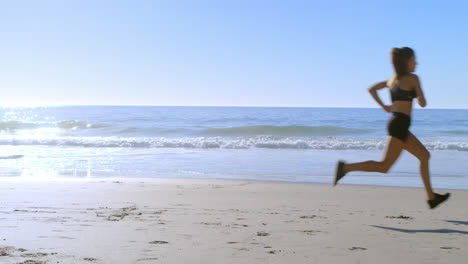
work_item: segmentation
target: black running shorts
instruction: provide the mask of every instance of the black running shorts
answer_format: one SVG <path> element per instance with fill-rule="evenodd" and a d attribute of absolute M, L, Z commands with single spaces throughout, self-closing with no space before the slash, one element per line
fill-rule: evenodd
<path fill-rule="evenodd" d="M 388 132 L 390 136 L 395 137 L 405 142 L 408 136 L 409 132 L 409 127 L 411 122 L 411 118 L 407 115 L 402 113 L 396 112 L 394 112 L 393 115 L 389 121 L 387 126 Z"/>

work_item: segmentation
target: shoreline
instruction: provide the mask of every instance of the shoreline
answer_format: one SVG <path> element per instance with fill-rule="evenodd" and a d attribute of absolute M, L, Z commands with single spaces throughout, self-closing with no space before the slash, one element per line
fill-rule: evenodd
<path fill-rule="evenodd" d="M 450 190 L 452 197 L 435 210 L 428 209 L 424 190 L 402 187 L 340 185 L 310 184 L 229 180 L 189 179 L 128 179 L 115 178 L 106 180 L 74 181 L 0 182 L 0 263 L 21 263 L 32 260 L 42 263 L 283 263 L 411 263 L 462 263 L 467 258 L 468 212 L 460 210 L 468 199 L 468 190 Z"/>
<path fill-rule="evenodd" d="M 318 176 L 321 177 L 330 177 L 330 183 L 307 181 L 289 181 L 275 180 L 253 179 L 245 179 L 241 178 L 237 179 L 209 178 L 185 178 L 181 177 L 171 178 L 161 178 L 125 177 L 113 177 L 93 178 L 63 177 L 49 177 L 45 178 L 23 177 L 0 177 L 0 183 L 7 182 L 29 182 L 33 183 L 42 182 L 58 182 L 56 183 L 67 182 L 116 182 L 114 181 L 131 183 L 134 182 L 157 182 L 172 181 L 176 182 L 181 181 L 198 181 L 202 182 L 207 181 L 234 182 L 270 183 L 285 184 L 314 185 L 329 186 L 333 187 L 332 176 Z M 407 186 L 395 185 L 351 183 L 340 183 L 335 188 L 339 186 L 371 187 L 390 188 L 424 189 L 421 181 L 421 186 Z M 435 191 L 438 190 L 463 191 L 468 191 L 468 189 L 442 188 L 437 188 L 437 186 L 432 186 Z M 360 176 L 364 178 L 369 176 Z M 459 177 L 465 177 L 464 175 Z"/>

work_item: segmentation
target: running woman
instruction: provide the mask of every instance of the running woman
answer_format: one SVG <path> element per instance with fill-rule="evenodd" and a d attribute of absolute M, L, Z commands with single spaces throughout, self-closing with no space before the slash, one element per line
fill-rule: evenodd
<path fill-rule="evenodd" d="M 429 173 L 429 163 L 430 153 L 414 135 L 408 130 L 411 122 L 412 102 L 415 97 L 421 107 L 426 107 L 426 101 L 417 75 L 413 74 L 417 65 L 414 51 L 411 48 L 405 47 L 402 48 L 392 48 L 391 53 L 395 75 L 386 81 L 380 82 L 369 88 L 369 92 L 378 104 L 387 112 L 392 114 L 387 127 L 389 137 L 386 152 L 382 161 L 372 161 L 372 160 L 356 163 L 345 164 L 343 161 L 339 161 L 337 165 L 334 185 L 349 172 L 356 171 L 361 171 L 387 173 L 400 155 L 402 150 L 406 150 L 419 159 L 420 163 L 420 171 L 427 195 L 429 207 L 433 209 L 450 197 L 450 192 L 443 195 L 436 193 L 432 190 Z M 378 95 L 377 91 L 386 87 L 390 90 L 392 105 L 384 105 Z"/>

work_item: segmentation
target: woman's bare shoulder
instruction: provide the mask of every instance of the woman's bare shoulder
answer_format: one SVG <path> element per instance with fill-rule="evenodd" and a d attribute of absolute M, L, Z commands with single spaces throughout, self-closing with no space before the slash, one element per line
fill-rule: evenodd
<path fill-rule="evenodd" d="M 391 76 L 393 77 L 388 78 L 386 82 L 387 86 L 388 87 L 392 87 L 395 82 L 396 78 L 396 76 Z"/>
<path fill-rule="evenodd" d="M 409 90 L 413 90 L 409 87 L 414 87 L 415 85 L 419 85 L 419 77 L 415 74 L 407 74 L 400 79 L 399 84 L 400 82 L 400 87 L 402 86 L 406 87 L 402 89 Z"/>
<path fill-rule="evenodd" d="M 412 85 L 415 86 L 420 86 L 420 81 L 418 75 L 414 74 L 409 74 L 409 79 Z"/>

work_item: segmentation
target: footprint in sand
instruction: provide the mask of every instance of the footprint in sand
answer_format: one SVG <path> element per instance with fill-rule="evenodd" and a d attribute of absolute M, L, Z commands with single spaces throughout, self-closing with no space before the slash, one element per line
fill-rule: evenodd
<path fill-rule="evenodd" d="M 242 224 L 233 224 L 233 226 L 238 227 L 248 227 L 248 225 Z"/>
<path fill-rule="evenodd" d="M 147 261 L 158 260 L 158 258 L 143 258 L 141 259 L 136 260 L 138 261 Z"/>
<path fill-rule="evenodd" d="M 320 233 L 323 231 L 317 230 L 301 230 L 303 231 L 299 231 L 308 235 L 315 235 L 316 233 Z"/>
<path fill-rule="evenodd" d="M 398 219 L 409 220 L 413 219 L 412 217 L 401 215 L 397 216 L 386 216 L 386 218 L 393 219 Z"/>
<path fill-rule="evenodd" d="M 279 251 L 275 250 L 270 251 L 266 252 L 269 254 L 275 254 L 279 252 L 282 252 L 282 250 L 277 250 Z"/>
<path fill-rule="evenodd" d="M 312 219 L 318 216 L 314 215 L 310 215 L 312 216 L 302 216 L 299 218 L 304 219 Z"/>
<path fill-rule="evenodd" d="M 132 214 L 138 214 L 134 211 L 138 210 L 136 206 L 129 206 L 131 207 L 127 207 L 119 209 L 115 212 L 109 215 L 106 219 L 106 220 L 111 221 L 119 221 L 123 220 L 126 216 L 128 216 Z M 99 217 L 104 217 L 101 213 L 100 215 L 96 215 Z"/>
<path fill-rule="evenodd" d="M 454 247 L 449 247 L 445 246 L 443 247 L 439 247 L 442 249 L 450 250 L 451 249 L 460 250 L 460 248 Z"/>
<path fill-rule="evenodd" d="M 30 253 L 22 254 L 21 257 L 28 257 L 26 258 L 33 257 L 41 257 L 50 255 L 47 253 L 42 253 L 38 252 L 40 253 Z"/>
<path fill-rule="evenodd" d="M 167 244 L 170 242 L 164 241 L 153 241 L 149 242 L 149 244 Z"/>
<path fill-rule="evenodd" d="M 367 248 L 359 247 L 350 247 L 352 248 L 348 248 L 348 250 L 367 250 Z"/>

